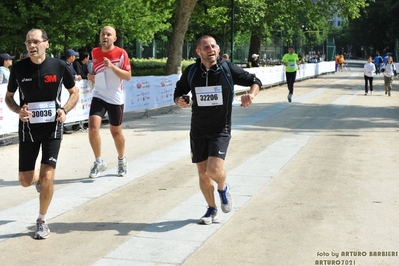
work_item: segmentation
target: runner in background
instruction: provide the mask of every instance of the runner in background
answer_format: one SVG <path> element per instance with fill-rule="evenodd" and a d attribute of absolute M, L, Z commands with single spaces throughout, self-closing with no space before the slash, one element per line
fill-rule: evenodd
<path fill-rule="evenodd" d="M 285 54 L 282 59 L 282 62 L 285 67 L 287 85 L 289 92 L 287 96 L 288 102 L 291 102 L 294 90 L 294 85 L 296 78 L 296 73 L 299 68 L 299 59 L 298 55 L 294 52 L 294 48 L 292 45 L 288 47 L 288 53 Z"/>
<path fill-rule="evenodd" d="M 94 154 L 95 160 L 89 174 L 90 179 L 100 176 L 100 172 L 107 170 L 107 166 L 101 157 L 101 138 L 99 130 L 105 113 L 108 113 L 111 134 L 114 140 L 118 156 L 117 176 L 122 176 L 127 175 L 127 160 L 125 156 L 125 139 L 122 130 L 122 123 L 124 104 L 123 80 L 129 81 L 131 78 L 131 67 L 129 58 L 127 52 L 123 49 L 114 45 L 117 38 L 115 29 L 110 26 L 105 26 L 100 33 L 100 37 L 101 47 L 97 47 L 92 50 L 92 59 L 93 63 L 92 72 L 88 74 L 88 79 L 94 86 L 94 88 L 89 117 L 89 139 Z"/>

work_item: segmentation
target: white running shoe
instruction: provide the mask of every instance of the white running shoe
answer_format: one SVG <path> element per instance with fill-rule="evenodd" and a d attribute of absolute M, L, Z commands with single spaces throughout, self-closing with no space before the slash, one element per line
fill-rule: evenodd
<path fill-rule="evenodd" d="M 44 239 L 48 238 L 50 234 L 50 230 L 47 224 L 43 221 L 38 219 L 36 222 L 36 231 L 34 235 L 34 238 L 37 239 Z"/>
<path fill-rule="evenodd" d="M 123 159 L 118 159 L 118 165 L 117 172 L 118 176 L 123 177 L 126 173 L 127 175 L 127 162 L 126 157 L 123 157 Z"/>
<path fill-rule="evenodd" d="M 233 207 L 233 200 L 230 192 L 230 188 L 228 184 L 226 182 L 226 188 L 223 190 L 222 191 L 218 190 L 221 202 L 221 208 L 224 213 L 227 213 L 231 211 Z"/>
<path fill-rule="evenodd" d="M 89 177 L 92 178 L 97 178 L 100 174 L 100 172 L 102 172 L 106 170 L 107 169 L 107 165 L 102 161 L 101 163 L 98 163 L 95 161 L 93 166 L 92 167 L 90 171 Z"/>
<path fill-rule="evenodd" d="M 217 211 L 217 209 L 212 207 L 208 207 L 207 211 L 204 216 L 200 218 L 199 223 L 199 224 L 203 224 L 208 225 L 213 223 L 211 222 L 214 222 L 218 220 Z"/>

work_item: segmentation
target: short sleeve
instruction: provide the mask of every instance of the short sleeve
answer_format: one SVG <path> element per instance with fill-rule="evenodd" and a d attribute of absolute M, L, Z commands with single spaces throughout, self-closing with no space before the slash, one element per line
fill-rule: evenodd
<path fill-rule="evenodd" d="M 14 66 L 11 70 L 11 71 L 8 83 L 7 90 L 9 92 L 15 93 L 17 91 L 18 87 L 17 81 L 16 80 L 16 76 L 15 71 L 16 67 L 14 64 Z"/>
<path fill-rule="evenodd" d="M 60 60 L 60 64 L 61 63 L 64 65 L 63 84 L 64 85 L 66 89 L 70 89 L 74 87 L 75 86 L 75 82 L 74 77 L 70 71 L 69 71 L 68 67 L 65 62 L 64 62 Z"/>
<path fill-rule="evenodd" d="M 130 60 L 126 51 L 124 49 L 123 52 L 123 56 L 122 61 L 123 59 L 122 69 L 127 71 L 131 71 L 131 67 Z"/>

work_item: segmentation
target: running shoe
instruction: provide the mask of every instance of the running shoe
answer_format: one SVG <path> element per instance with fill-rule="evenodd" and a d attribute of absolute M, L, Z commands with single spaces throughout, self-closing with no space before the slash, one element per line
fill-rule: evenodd
<path fill-rule="evenodd" d="M 288 102 L 292 102 L 292 94 L 288 94 L 287 98 L 288 100 Z"/>
<path fill-rule="evenodd" d="M 229 185 L 226 182 L 226 188 L 223 190 L 222 191 L 218 190 L 221 201 L 221 208 L 224 213 L 227 213 L 231 211 L 233 207 L 233 200 L 230 191 Z"/>
<path fill-rule="evenodd" d="M 199 224 L 203 224 L 208 225 L 213 223 L 211 222 L 214 222 L 218 220 L 217 211 L 217 209 L 213 207 L 208 207 L 207 211 L 204 216 L 200 218 L 199 223 Z"/>
<path fill-rule="evenodd" d="M 41 191 L 41 185 L 40 181 L 37 181 L 35 186 L 38 193 L 42 192 Z"/>
<path fill-rule="evenodd" d="M 91 178 L 95 178 L 99 176 L 101 171 L 102 172 L 105 171 L 107 169 L 107 165 L 102 161 L 103 162 L 99 163 L 95 161 L 93 166 L 90 171 L 89 177 Z"/>
<path fill-rule="evenodd" d="M 48 238 L 50 234 L 50 230 L 47 224 L 43 221 L 39 219 L 37 219 L 36 224 L 36 231 L 34 235 L 34 238 L 37 239 L 44 239 Z"/>
<path fill-rule="evenodd" d="M 127 162 L 126 157 L 123 157 L 123 159 L 118 159 L 118 166 L 117 171 L 118 176 L 123 177 L 126 173 L 127 175 Z"/>

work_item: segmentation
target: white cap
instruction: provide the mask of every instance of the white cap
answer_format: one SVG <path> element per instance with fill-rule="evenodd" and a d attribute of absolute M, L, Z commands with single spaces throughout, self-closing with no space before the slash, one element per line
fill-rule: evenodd
<path fill-rule="evenodd" d="M 252 58 L 258 57 L 260 55 L 256 54 L 252 54 Z"/>

